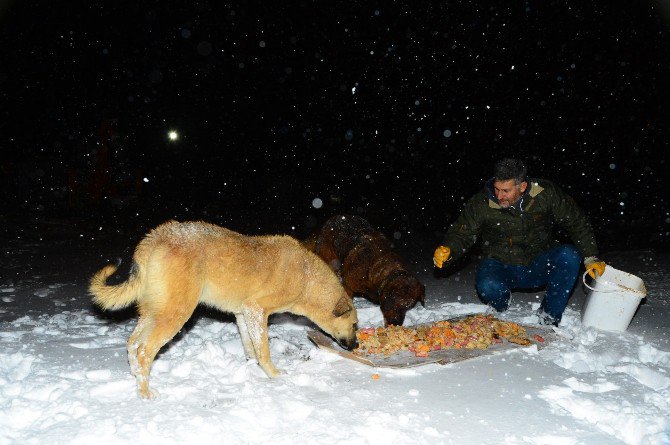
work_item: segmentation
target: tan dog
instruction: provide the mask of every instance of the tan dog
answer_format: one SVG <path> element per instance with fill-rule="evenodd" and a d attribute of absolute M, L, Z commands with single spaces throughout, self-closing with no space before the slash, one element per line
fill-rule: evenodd
<path fill-rule="evenodd" d="M 136 377 L 140 397 L 151 398 L 154 394 L 149 387 L 150 368 L 157 353 L 183 326 L 200 302 L 227 312 L 234 313 L 247 357 L 256 359 L 268 376 L 273 377 L 279 374 L 270 358 L 267 324 L 269 314 L 287 312 L 305 316 L 314 322 L 344 347 L 350 350 L 356 347 L 356 311 L 335 274 L 323 261 L 303 247 L 300 242 L 288 236 L 246 236 L 215 225 L 202 222 L 179 222 L 171 221 L 154 228 L 136 247 L 132 274 L 126 282 L 112 286 L 105 283 L 118 267 L 109 264 L 91 278 L 89 289 L 96 304 L 106 309 L 120 309 L 137 302 L 139 315 L 137 326 L 128 341 L 128 356 L 132 374 Z"/>

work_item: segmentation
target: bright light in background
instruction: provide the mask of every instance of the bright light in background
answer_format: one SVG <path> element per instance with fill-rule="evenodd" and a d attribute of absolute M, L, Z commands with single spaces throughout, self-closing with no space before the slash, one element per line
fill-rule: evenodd
<path fill-rule="evenodd" d="M 168 132 L 168 139 L 171 141 L 175 141 L 179 138 L 179 134 L 174 130 L 172 130 Z"/>

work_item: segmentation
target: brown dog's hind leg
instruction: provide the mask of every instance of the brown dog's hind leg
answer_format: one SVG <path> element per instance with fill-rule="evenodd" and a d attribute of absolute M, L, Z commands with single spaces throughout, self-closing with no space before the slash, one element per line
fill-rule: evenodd
<path fill-rule="evenodd" d="M 258 362 L 261 367 L 269 377 L 275 377 L 281 374 L 271 361 L 269 347 L 267 322 L 269 314 L 264 310 L 262 306 L 255 302 L 251 302 L 242 306 L 242 314 L 249 338 L 250 338 Z"/>

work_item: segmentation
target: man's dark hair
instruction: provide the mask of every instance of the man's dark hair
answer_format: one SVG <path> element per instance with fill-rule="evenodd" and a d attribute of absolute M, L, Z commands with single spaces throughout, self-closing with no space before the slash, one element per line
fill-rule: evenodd
<path fill-rule="evenodd" d="M 527 168 L 521 160 L 509 158 L 505 158 L 496 163 L 494 171 L 494 179 L 497 180 L 508 181 L 506 180 L 514 179 L 517 185 L 526 180 L 527 172 Z"/>

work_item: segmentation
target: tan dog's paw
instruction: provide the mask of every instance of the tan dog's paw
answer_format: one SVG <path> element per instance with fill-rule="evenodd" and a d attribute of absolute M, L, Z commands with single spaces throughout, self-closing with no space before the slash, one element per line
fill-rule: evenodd
<path fill-rule="evenodd" d="M 276 378 L 286 373 L 278 369 L 273 365 L 272 364 L 268 364 L 261 367 L 263 368 L 263 369 L 269 378 Z"/>
<path fill-rule="evenodd" d="M 156 398 L 160 395 L 149 386 L 149 381 L 145 376 L 141 374 L 136 375 L 137 389 L 138 394 L 141 399 L 147 400 L 151 400 Z"/>
<path fill-rule="evenodd" d="M 141 398 L 145 400 L 152 400 L 156 399 L 159 395 L 160 394 L 156 391 L 152 389 L 147 387 L 148 388 L 138 389 L 138 393 L 140 397 Z"/>

